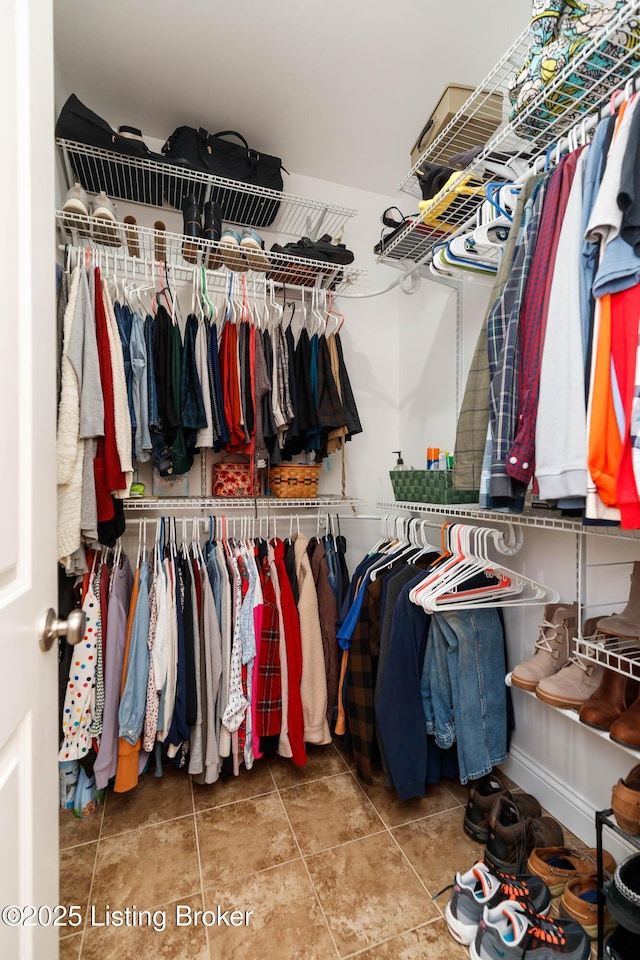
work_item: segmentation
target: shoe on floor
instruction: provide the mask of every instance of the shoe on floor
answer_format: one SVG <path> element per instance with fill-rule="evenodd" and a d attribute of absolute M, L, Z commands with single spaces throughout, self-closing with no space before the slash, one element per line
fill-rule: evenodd
<path fill-rule="evenodd" d="M 577 877 L 567 882 L 559 906 L 561 916 L 569 918 L 579 923 L 585 931 L 590 939 L 595 939 L 598 934 L 598 914 L 597 877 L 594 873 L 589 876 Z M 615 924 L 610 914 L 605 909 L 603 933 L 608 934 L 613 928 Z"/>
<path fill-rule="evenodd" d="M 491 870 L 484 862 L 480 861 L 464 874 L 457 873 L 451 898 L 445 909 L 445 916 L 450 932 L 454 939 L 468 947 L 475 938 L 485 907 L 492 907 L 509 900 L 516 900 L 525 903 L 533 913 L 545 912 L 550 903 L 551 897 L 548 889 L 542 880 L 537 877 L 520 876 L 516 877 L 508 877 Z"/>
<path fill-rule="evenodd" d="M 597 852 L 595 848 L 591 848 L 584 850 L 568 846 L 556 846 L 554 847 L 538 847 L 531 851 L 527 864 L 527 870 L 532 874 L 542 879 L 550 889 L 552 897 L 559 896 L 563 891 L 567 882 L 579 877 L 592 875 L 596 867 Z M 605 872 L 611 875 L 615 871 L 616 865 L 615 860 L 607 851 L 603 851 L 603 865 Z"/>
<path fill-rule="evenodd" d="M 538 960 L 555 960 L 560 957 L 569 960 L 588 960 L 591 950 L 590 940 L 577 922 L 571 921 L 558 921 L 545 916 L 532 914 L 519 902 L 506 902 L 485 911 L 475 941 L 470 944 L 470 960 L 519 960 L 530 955 Z"/>
<path fill-rule="evenodd" d="M 497 770 L 471 783 L 469 787 L 469 796 L 464 815 L 463 828 L 468 836 L 480 843 L 486 843 L 489 833 L 489 818 L 493 804 L 498 797 L 509 793 L 506 783 Z"/>
<path fill-rule="evenodd" d="M 605 942 L 603 955 L 606 960 L 636 960 L 640 955 L 640 934 L 635 934 L 627 930 L 623 926 L 618 926 Z"/>
<path fill-rule="evenodd" d="M 240 242 L 241 238 L 238 230 L 230 226 L 226 226 L 222 231 L 219 246 L 222 259 L 225 265 L 231 272 L 243 272 L 247 269 L 247 264 L 241 251 L 240 246 Z"/>
<path fill-rule="evenodd" d="M 613 918 L 627 929 L 636 934 L 640 934 L 640 852 L 630 857 L 617 867 L 613 879 L 607 887 L 606 904 Z"/>
<path fill-rule="evenodd" d="M 630 771 L 624 779 L 620 779 L 613 788 L 611 804 L 616 821 L 621 828 L 632 835 L 640 835 L 640 763 Z"/>
<path fill-rule="evenodd" d="M 551 817 L 541 815 L 540 807 L 536 800 L 529 795 L 519 795 L 515 794 L 510 797 L 501 797 L 496 800 L 490 816 L 489 827 L 489 836 L 484 853 L 484 859 L 490 867 L 506 874 L 517 875 L 526 872 L 527 859 L 535 847 L 564 846 L 564 835 L 561 825 Z"/>
<path fill-rule="evenodd" d="M 543 678 L 552 676 L 558 672 L 569 658 L 570 641 L 576 635 L 577 619 L 577 603 L 572 604 L 551 604 L 546 606 L 540 628 L 540 635 L 536 642 L 533 656 L 515 667 L 511 675 L 512 684 L 529 691 L 535 691 L 538 684 Z"/>
<path fill-rule="evenodd" d="M 270 269 L 270 262 L 264 251 L 264 243 L 260 235 L 254 230 L 250 228 L 246 228 L 242 230 L 240 242 L 240 247 L 249 266 L 253 271 L 265 273 Z"/>

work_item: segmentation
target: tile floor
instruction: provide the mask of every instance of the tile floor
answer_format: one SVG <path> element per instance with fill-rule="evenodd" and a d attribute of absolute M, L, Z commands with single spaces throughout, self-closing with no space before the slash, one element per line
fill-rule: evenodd
<path fill-rule="evenodd" d="M 104 807 L 92 818 L 79 822 L 70 812 L 60 812 L 61 903 L 82 905 L 84 927 L 60 941 L 60 960 L 131 960 L 149 956 L 157 960 L 308 960 L 418 960 L 461 960 L 469 954 L 449 936 L 443 916 L 448 894 L 434 902 L 433 895 L 451 882 L 456 869 L 467 868 L 482 852 L 462 831 L 462 809 L 468 791 L 452 781 L 432 787 L 427 797 L 401 804 L 381 779 L 370 787 L 359 782 L 348 757 L 332 746 L 310 748 L 308 766 L 298 770 L 288 760 L 262 761 L 233 780 L 207 787 L 192 786 L 190 777 L 167 768 L 162 780 L 146 774 L 135 791 L 125 795 L 108 794 Z M 164 931 L 149 926 L 99 926 L 90 922 L 89 904 L 95 905 L 95 920 L 103 921 L 105 908 L 158 911 L 167 918 Z M 176 925 L 176 905 L 181 904 L 183 918 L 197 910 L 252 911 L 247 926 Z M 227 915 L 239 925 L 244 917 Z"/>

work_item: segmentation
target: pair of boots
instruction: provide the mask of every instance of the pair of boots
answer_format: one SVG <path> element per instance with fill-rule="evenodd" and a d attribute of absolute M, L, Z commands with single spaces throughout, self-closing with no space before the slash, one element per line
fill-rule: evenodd
<path fill-rule="evenodd" d="M 222 209 L 219 204 L 214 201 L 207 201 L 203 206 L 204 222 L 201 218 L 200 206 L 193 194 L 183 198 L 182 204 L 183 222 L 183 232 L 185 237 L 197 241 L 203 239 L 217 244 L 221 237 L 222 231 Z M 183 244 L 182 254 L 185 260 L 190 263 L 197 263 L 199 259 L 200 249 L 198 242 L 190 242 L 186 239 Z M 220 266 L 221 260 L 220 255 L 211 250 L 207 266 L 211 269 L 215 269 Z"/>
<path fill-rule="evenodd" d="M 640 684 L 637 679 L 611 669 L 605 669 L 600 685 L 591 698 L 584 703 L 580 710 L 580 720 L 589 726 L 608 731 L 612 741 L 640 749 Z M 636 660 L 640 659 L 640 562 L 635 562 L 632 570 L 629 600 L 623 612 L 599 619 L 597 626 L 603 633 L 623 640 L 623 644 L 616 644 L 616 652 L 626 658 Z"/>

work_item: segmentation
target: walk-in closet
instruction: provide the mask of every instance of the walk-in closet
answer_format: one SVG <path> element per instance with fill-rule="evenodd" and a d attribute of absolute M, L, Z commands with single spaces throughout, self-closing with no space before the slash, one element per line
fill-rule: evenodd
<path fill-rule="evenodd" d="M 0 9 L 5 230 L 1 239 L 6 303 L 0 366 L 0 406 L 4 413 L 0 569 L 0 830 L 0 956 L 9 960 L 125 960 L 154 954 L 165 960 L 491 960 L 504 959 L 637 960 L 640 940 L 640 0 L 514 0 L 510 3 L 330 0 L 315 8 L 292 1 L 9 0 Z"/>

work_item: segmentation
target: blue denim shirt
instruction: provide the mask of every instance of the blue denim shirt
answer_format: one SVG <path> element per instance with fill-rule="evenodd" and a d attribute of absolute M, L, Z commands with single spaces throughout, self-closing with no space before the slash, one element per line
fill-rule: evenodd
<path fill-rule="evenodd" d="M 142 462 L 149 460 L 152 446 L 149 430 L 148 395 L 148 387 L 147 383 L 148 373 L 147 354 L 142 317 L 134 313 L 132 322 L 130 342 L 130 352 L 132 372 L 132 397 L 136 426 L 134 437 L 134 456 L 137 461 Z"/>
<path fill-rule="evenodd" d="M 119 722 L 119 736 L 134 746 L 143 729 L 145 713 L 149 665 L 148 637 L 150 618 L 149 591 L 149 567 L 147 561 L 140 563 L 139 576 L 138 597 L 133 621 L 125 685 L 119 708 L 118 718 Z"/>

